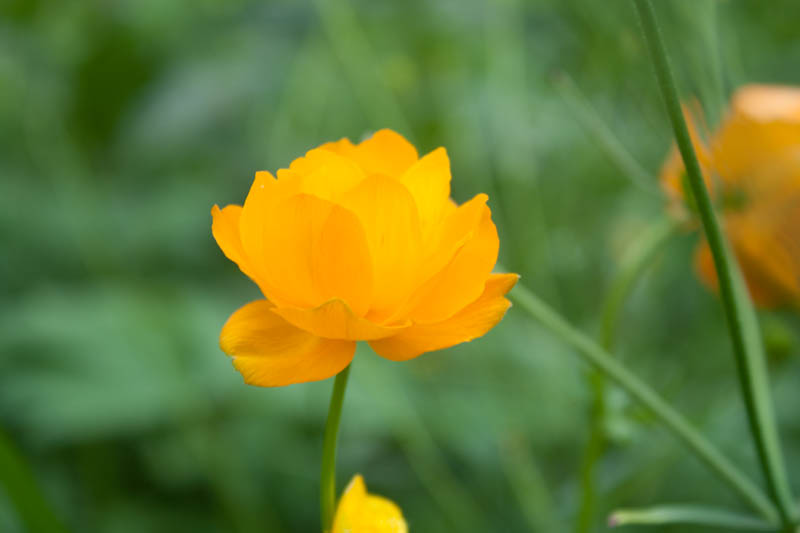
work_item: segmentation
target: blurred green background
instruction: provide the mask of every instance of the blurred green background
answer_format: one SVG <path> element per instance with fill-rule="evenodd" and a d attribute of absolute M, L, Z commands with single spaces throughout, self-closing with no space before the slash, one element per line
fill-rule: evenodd
<path fill-rule="evenodd" d="M 486 191 L 500 231 L 502 264 L 585 331 L 597 335 L 603 301 L 625 251 L 664 211 L 655 176 L 672 139 L 630 2 L 536 1 L 289 2 L 5 0 L 0 9 L 0 429 L 28 465 L 61 521 L 73 532 L 301 532 L 318 530 L 318 476 L 322 428 L 332 381 L 270 389 L 246 387 L 218 347 L 218 331 L 231 312 L 260 294 L 222 254 L 211 237 L 209 207 L 242 202 L 256 170 L 276 170 L 317 144 L 347 136 L 354 140 L 384 126 L 405 134 L 423 153 L 443 144 L 453 160 L 453 196 L 459 202 Z M 338 467 L 340 486 L 359 471 L 371 490 L 399 502 L 414 533 L 572 531 L 580 499 L 580 463 L 588 432 L 590 397 L 584 365 L 556 339 L 513 308 L 501 325 L 481 340 L 398 365 L 360 348 L 345 401 Z M 675 238 L 638 285 L 622 315 L 617 354 L 680 408 L 739 464 L 759 480 L 720 305 L 696 280 L 690 267 L 695 235 Z M 702 101 L 713 120 L 735 86 L 752 81 L 800 84 L 800 3 L 788 0 L 667 0 L 656 2 L 681 88 Z M 598 467 L 599 500 L 594 529 L 602 532 L 610 509 L 666 502 L 703 502 L 741 508 L 732 492 L 620 391 L 610 390 L 606 426 L 611 446 Z M 786 312 L 762 313 L 785 452 L 796 492 L 800 492 L 800 319 Z M 598 119 L 642 168 L 645 185 L 636 187 L 591 124 Z M 0 532 L 25 531 L 8 489 L 0 485 Z M 703 531 L 685 526 L 647 531 Z"/>

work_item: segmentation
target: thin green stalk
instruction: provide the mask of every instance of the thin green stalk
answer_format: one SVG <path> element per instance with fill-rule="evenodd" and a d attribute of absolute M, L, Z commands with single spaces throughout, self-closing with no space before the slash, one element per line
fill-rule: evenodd
<path fill-rule="evenodd" d="M 323 533 L 331 531 L 336 505 L 336 483 L 335 476 L 336 450 L 339 426 L 344 396 L 350 371 L 349 365 L 336 376 L 330 403 L 324 434 L 321 472 L 320 481 L 321 511 L 322 529 Z"/>
<path fill-rule="evenodd" d="M 664 219 L 649 229 L 624 257 L 621 270 L 612 285 L 604 304 L 602 316 L 601 346 L 610 353 L 614 344 L 616 328 L 623 305 L 638 280 L 657 254 L 677 231 L 679 224 L 671 219 Z M 581 483 L 582 493 L 577 522 L 576 531 L 582 533 L 590 531 L 594 515 L 596 489 L 595 477 L 596 465 L 602 456 L 606 447 L 605 428 L 606 406 L 606 383 L 605 376 L 595 369 L 589 376 L 592 394 L 590 433 L 584 452 L 581 470 Z"/>
<path fill-rule="evenodd" d="M 774 506 L 761 489 L 745 476 L 736 465 L 729 460 L 679 413 L 647 384 L 633 374 L 610 354 L 587 336 L 575 328 L 520 283 L 509 295 L 515 303 L 544 326 L 574 348 L 587 362 L 605 374 L 645 407 L 685 444 L 690 450 L 735 491 L 755 510 L 767 520 L 773 523 L 778 520 L 778 514 Z"/>
<path fill-rule="evenodd" d="M 735 261 L 729 253 L 697 160 L 681 108 L 678 94 L 652 4 L 649 0 L 634 0 L 673 130 L 687 173 L 689 183 L 713 258 L 719 281 L 719 290 L 735 354 L 740 385 L 746 406 L 751 431 L 770 495 L 777 505 L 783 524 L 787 529 L 798 519 L 787 478 L 771 401 L 769 384 L 762 341 L 752 305 Z"/>
<path fill-rule="evenodd" d="M 46 533 L 65 533 L 66 529 L 51 508 L 45 497 L 40 490 L 36 481 L 26 462 L 9 439 L 0 431 L 0 482 L 3 486 L 5 492 L 22 522 L 28 531 Z"/>

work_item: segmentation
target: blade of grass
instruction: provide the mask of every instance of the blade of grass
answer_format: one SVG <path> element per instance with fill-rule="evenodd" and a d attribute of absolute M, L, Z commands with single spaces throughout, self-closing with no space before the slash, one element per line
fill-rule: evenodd
<path fill-rule="evenodd" d="M 714 213 L 710 197 L 707 191 L 681 108 L 679 96 L 653 7 L 649 0 L 633 0 L 639 16 L 658 82 L 686 170 L 691 189 L 713 258 L 719 281 L 719 289 L 734 350 L 740 384 L 746 407 L 751 431 L 770 495 L 777 505 L 783 525 L 789 530 L 797 518 L 794 502 L 787 478 L 771 401 L 769 384 L 762 341 L 752 304 L 735 261 L 728 251 L 720 225 Z"/>
<path fill-rule="evenodd" d="M 373 48 L 370 44 L 364 31 L 358 23 L 356 11 L 351 2 L 346 0 L 317 0 L 316 3 L 321 21 L 335 53 L 339 59 L 367 116 L 376 128 L 391 127 L 402 133 L 411 140 L 414 135 L 411 126 L 406 118 L 396 97 L 379 74 L 377 62 L 370 52 Z"/>
<path fill-rule="evenodd" d="M 652 194 L 658 194 L 658 188 L 655 183 L 655 178 L 642 167 L 625 147 L 589 102 L 571 78 L 565 73 L 560 73 L 553 78 L 553 85 L 564 101 L 572 111 L 574 116 L 603 150 L 609 158 L 632 184 L 645 192 Z"/>
<path fill-rule="evenodd" d="M 532 531 L 542 531 L 553 532 L 566 530 L 565 525 L 561 523 L 554 511 L 556 505 L 547 486 L 547 482 L 536 461 L 529 450 L 531 446 L 519 435 L 510 436 L 500 443 L 500 459 L 504 472 L 526 520 Z"/>
<path fill-rule="evenodd" d="M 739 468 L 726 457 L 650 386 L 637 377 L 605 350 L 590 338 L 572 326 L 568 322 L 522 285 L 518 283 L 509 296 L 516 304 L 544 326 L 572 347 L 590 364 L 605 374 L 645 407 L 674 434 L 700 459 L 726 483 L 734 490 L 757 512 L 772 523 L 778 521 L 778 514 L 774 505 L 765 495 L 762 490 L 744 475 Z"/>
<path fill-rule="evenodd" d="M 657 254 L 677 231 L 679 224 L 670 219 L 664 219 L 646 231 L 640 240 L 636 242 L 623 258 L 620 272 L 616 277 L 605 300 L 602 316 L 601 345 L 611 353 L 614 344 L 616 328 L 623 305 L 638 280 Z M 589 377 L 592 394 L 590 433 L 584 452 L 581 470 L 581 499 L 576 526 L 577 533 L 585 533 L 591 530 L 596 497 L 595 476 L 596 464 L 601 458 L 606 447 L 605 428 L 606 406 L 606 384 L 605 375 L 594 369 Z"/>
<path fill-rule="evenodd" d="M 33 475 L 21 454 L 17 451 L 8 437 L 0 431 L 0 481 L 4 486 L 7 495 L 22 522 L 28 531 L 40 533 L 67 533 L 65 528 L 52 510 L 45 497 L 41 492 Z"/>
<path fill-rule="evenodd" d="M 702 506 L 686 505 L 661 505 L 648 508 L 638 509 L 623 509 L 615 511 L 609 516 L 608 523 L 609 527 L 628 525 L 692 524 L 727 529 L 740 529 L 754 531 L 776 531 L 775 526 L 754 517 L 721 509 Z"/>

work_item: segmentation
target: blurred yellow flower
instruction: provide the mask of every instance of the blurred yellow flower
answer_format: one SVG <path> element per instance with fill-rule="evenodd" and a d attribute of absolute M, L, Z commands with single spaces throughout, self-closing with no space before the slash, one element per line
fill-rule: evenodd
<path fill-rule="evenodd" d="M 213 207 L 212 233 L 224 254 L 258 285 L 266 299 L 249 303 L 234 313 L 221 330 L 220 344 L 249 384 L 275 386 L 325 379 L 344 369 L 353 357 L 356 341 L 366 340 L 378 354 L 392 360 L 405 360 L 482 336 L 500 321 L 510 304 L 504 297 L 519 277 L 515 274 L 491 274 L 497 259 L 499 240 L 484 193 L 458 207 L 450 198 L 450 164 L 445 150 L 441 147 L 420 158 L 412 145 L 394 131 L 382 130 L 356 146 L 346 139 L 314 148 L 273 177 L 269 172 L 258 172 L 243 206 Z"/>
<path fill-rule="evenodd" d="M 355 475 L 345 491 L 339 502 L 334 519 L 332 533 L 407 533 L 408 528 L 399 507 L 391 501 L 383 497 L 367 493 L 365 484 L 361 475 Z"/>
<path fill-rule="evenodd" d="M 755 303 L 763 307 L 800 304 L 800 88 L 776 86 L 750 85 L 741 88 L 734 94 L 728 111 L 717 131 L 705 139 L 698 124 L 703 115 L 686 110 L 686 114 L 692 138 L 706 182 Z M 685 174 L 678 150 L 674 149 L 662 168 L 661 183 L 670 200 L 670 209 L 674 212 L 691 212 L 691 204 L 684 193 Z M 699 276 L 708 286 L 716 288 L 717 280 L 708 243 L 703 241 L 695 253 L 695 265 Z"/>

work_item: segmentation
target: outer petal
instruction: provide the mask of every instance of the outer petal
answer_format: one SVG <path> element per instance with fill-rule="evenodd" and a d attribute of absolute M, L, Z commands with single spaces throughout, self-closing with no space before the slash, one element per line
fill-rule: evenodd
<path fill-rule="evenodd" d="M 470 238 L 461 246 L 447 265 L 423 285 L 417 294 L 415 305 L 407 316 L 415 323 L 435 323 L 451 316 L 479 297 L 483 291 L 484 285 L 496 262 L 499 249 L 499 241 L 496 228 L 491 219 L 491 213 L 488 206 L 482 206 L 480 220 Z"/>
<path fill-rule="evenodd" d="M 694 258 L 694 264 L 695 270 L 699 278 L 707 287 L 718 293 L 718 277 L 714 266 L 713 259 L 708 243 L 704 240 L 698 246 L 695 251 Z M 741 268 L 751 297 L 755 305 L 762 308 L 771 308 L 776 306 L 779 302 L 780 298 L 776 292 L 757 278 L 742 263 Z M 741 262 L 738 251 L 736 251 L 737 259 Z"/>
<path fill-rule="evenodd" d="M 450 195 L 450 186 L 451 176 L 449 159 L 445 148 L 438 148 L 419 160 L 404 173 L 400 180 L 408 189 L 414 198 L 419 212 L 420 223 L 424 234 L 429 233 L 434 226 L 439 223 L 445 213 Z"/>
<path fill-rule="evenodd" d="M 264 215 L 262 269 L 266 281 L 277 290 L 282 300 L 302 308 L 314 308 L 333 298 L 345 300 L 357 316 L 362 316 L 369 307 L 372 291 L 372 266 L 364 230 L 355 215 L 340 206 L 314 196 L 299 194 L 275 206 Z"/>
<path fill-rule="evenodd" d="M 361 475 L 356 475 L 345 490 L 339 502 L 333 524 L 332 533 L 407 533 L 408 529 L 399 507 L 388 499 L 367 493 L 365 484 Z"/>
<path fill-rule="evenodd" d="M 272 387 L 325 379 L 338 373 L 351 362 L 355 349 L 355 342 L 320 339 L 292 326 L 272 312 L 273 306 L 268 300 L 259 300 L 248 304 L 236 311 L 224 325 L 220 337 L 220 345 L 223 351 L 233 357 L 233 363 L 248 384 Z"/>
<path fill-rule="evenodd" d="M 285 308 L 274 308 L 273 312 L 279 315 L 289 323 L 314 335 L 328 339 L 359 340 L 371 340 L 387 337 L 395 334 L 409 326 L 409 322 L 391 326 L 381 326 L 359 317 L 354 314 L 344 301 L 337 299 L 326 302 L 315 309 Z"/>
<path fill-rule="evenodd" d="M 407 141 L 403 136 L 389 129 L 383 129 L 376 132 L 369 138 L 359 144 L 353 152 L 352 157 L 364 170 L 368 174 L 381 174 L 398 178 L 412 165 L 417 161 L 418 155 L 416 148 Z"/>
<path fill-rule="evenodd" d="M 211 211 L 213 219 L 212 226 L 212 234 L 226 257 L 237 264 L 242 272 L 252 279 L 259 287 L 265 296 L 274 292 L 266 283 L 260 274 L 256 264 L 254 265 L 244 250 L 240 236 L 240 222 L 242 207 L 234 205 L 227 206 L 220 210 L 216 204 Z"/>
<path fill-rule="evenodd" d="M 374 291 L 369 318 L 377 322 L 390 316 L 408 296 L 415 282 L 422 251 L 422 241 L 417 208 L 409 191 L 394 179 L 379 175 L 373 175 L 342 197 L 342 205 L 356 214 L 365 230 L 372 260 L 374 285 Z"/>
<path fill-rule="evenodd" d="M 714 156 L 717 170 L 727 184 L 738 184 L 749 189 L 759 175 L 784 173 L 786 169 L 800 167 L 800 89 L 791 87 L 749 85 L 738 90 L 732 98 L 731 111 L 725 119 L 713 144 Z"/>
<path fill-rule="evenodd" d="M 482 295 L 474 302 L 450 318 L 437 324 L 415 325 L 389 338 L 370 342 L 371 347 L 380 355 L 388 359 L 399 361 L 411 359 L 426 352 L 442 349 L 478 338 L 486 333 L 500 321 L 511 304 L 504 296 L 514 285 L 520 277 L 516 274 L 492 274 L 487 281 Z"/>
<path fill-rule="evenodd" d="M 239 233 L 239 223 L 242 207 L 235 205 L 229 205 L 222 209 L 216 204 L 212 207 L 211 213 L 212 217 L 212 233 L 218 245 L 226 257 L 238 265 L 242 271 L 254 280 L 253 270 L 242 247 L 241 239 Z"/>
<path fill-rule="evenodd" d="M 684 211 L 683 202 L 685 201 L 684 180 L 685 171 L 682 159 L 677 147 L 673 145 L 661 169 L 660 176 L 660 185 L 672 203 L 672 207 L 677 213 Z M 697 102 L 683 105 L 683 112 L 687 125 L 692 143 L 696 151 L 706 185 L 713 192 L 713 183 L 710 179 L 711 154 L 706 144 L 705 132 L 702 110 Z"/>
<path fill-rule="evenodd" d="M 756 120 L 763 121 L 791 121 L 800 122 L 800 88 L 787 86 L 751 84 L 744 86 L 737 90 L 732 99 L 732 105 L 734 112 L 744 114 Z"/>
<path fill-rule="evenodd" d="M 250 261 L 253 270 L 263 279 L 262 269 L 264 261 L 264 230 L 266 216 L 273 211 L 275 205 L 285 200 L 290 196 L 299 192 L 299 182 L 295 180 L 285 180 L 278 182 L 269 172 L 261 171 L 256 173 L 254 181 L 245 200 L 239 221 L 239 234 L 241 238 L 242 248 Z M 262 285 L 262 290 L 267 298 L 277 303 L 283 300 L 276 291 Z"/>
<path fill-rule="evenodd" d="M 793 202 L 793 206 L 781 205 L 778 201 L 761 207 L 763 211 L 753 211 L 729 216 L 727 225 L 733 246 L 751 291 L 756 299 L 756 293 L 763 295 L 761 299 L 764 305 L 792 303 L 800 304 L 800 239 L 797 232 L 800 227 L 800 194 L 796 194 L 794 198 L 789 197 Z"/>

